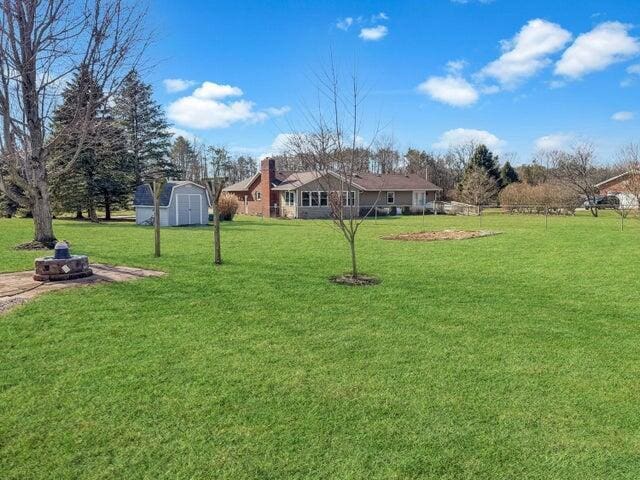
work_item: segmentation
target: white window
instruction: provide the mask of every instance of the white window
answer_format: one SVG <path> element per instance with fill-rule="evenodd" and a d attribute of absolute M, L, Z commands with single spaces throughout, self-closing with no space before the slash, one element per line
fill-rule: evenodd
<path fill-rule="evenodd" d="M 422 191 L 414 191 L 414 196 L 413 194 L 414 201 L 414 205 L 418 206 L 422 206 L 426 205 L 426 192 Z"/>
<path fill-rule="evenodd" d="M 257 201 L 261 200 L 261 192 L 257 191 L 255 193 L 254 191 L 254 196 Z"/>
<path fill-rule="evenodd" d="M 395 192 L 387 192 L 387 203 L 390 204 L 394 204 L 395 202 Z"/>
<path fill-rule="evenodd" d="M 327 192 L 322 191 L 314 191 L 310 192 L 302 192 L 302 206 L 312 206 L 310 207 L 327 206 L 328 204 L 328 199 Z"/>
<path fill-rule="evenodd" d="M 343 192 L 343 202 L 344 206 L 354 206 L 355 204 L 355 191 L 350 191 L 348 192 Z"/>
<path fill-rule="evenodd" d="M 284 200 L 285 206 L 294 206 L 295 204 L 295 192 L 293 191 L 285 191 L 284 194 Z"/>

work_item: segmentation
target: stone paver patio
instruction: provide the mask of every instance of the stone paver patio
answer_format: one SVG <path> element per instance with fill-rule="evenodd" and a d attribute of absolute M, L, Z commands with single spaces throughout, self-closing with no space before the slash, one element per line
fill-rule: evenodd
<path fill-rule="evenodd" d="M 10 309 L 44 293 L 67 288 L 78 287 L 100 283 L 126 281 L 149 277 L 165 276 L 164 272 L 121 266 L 112 266 L 101 264 L 91 264 L 90 268 L 94 271 L 92 276 L 75 280 L 54 282 L 42 282 L 33 280 L 33 271 L 19 272 L 0 274 L 0 315 L 6 312 Z"/>

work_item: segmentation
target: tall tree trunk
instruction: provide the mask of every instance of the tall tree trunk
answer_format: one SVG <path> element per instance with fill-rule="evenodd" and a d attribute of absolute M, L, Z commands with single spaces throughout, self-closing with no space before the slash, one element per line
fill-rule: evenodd
<path fill-rule="evenodd" d="M 221 250 L 220 233 L 220 214 L 217 202 L 213 202 L 213 207 L 214 234 L 214 264 L 218 265 L 222 264 Z"/>
<path fill-rule="evenodd" d="M 89 198 L 88 209 L 88 216 L 90 221 L 94 223 L 98 223 L 98 219 L 93 198 Z"/>
<path fill-rule="evenodd" d="M 89 220 L 94 223 L 98 223 L 99 222 L 98 218 L 97 213 L 94 206 L 92 205 L 88 208 L 88 212 Z"/>
<path fill-rule="evenodd" d="M 31 210 L 34 224 L 34 240 L 51 247 L 55 244 L 56 240 L 53 230 L 53 226 L 52 213 L 48 190 L 46 184 L 39 185 L 36 189 Z"/>
<path fill-rule="evenodd" d="M 105 195 L 105 220 L 111 220 L 111 203 L 109 195 Z"/>

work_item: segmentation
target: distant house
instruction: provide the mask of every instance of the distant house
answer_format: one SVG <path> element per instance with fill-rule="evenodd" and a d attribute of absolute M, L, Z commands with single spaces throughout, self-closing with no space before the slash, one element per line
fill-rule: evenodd
<path fill-rule="evenodd" d="M 327 178 L 323 178 L 315 172 L 276 171 L 274 159 L 269 158 L 262 161 L 260 171 L 249 178 L 225 188 L 224 191 L 236 196 L 240 204 L 238 212 L 253 215 L 260 215 L 266 217 L 279 216 L 293 218 L 326 218 L 330 216 L 329 195 L 339 189 L 342 182 L 338 174 L 327 173 Z M 433 202 L 442 189 L 418 175 L 360 173 L 353 178 L 353 190 L 350 195 L 344 195 L 344 202 L 353 207 L 361 214 L 365 214 L 375 205 L 382 207 L 422 210 L 429 202 Z"/>
<path fill-rule="evenodd" d="M 191 181 L 168 181 L 164 186 L 160 196 L 160 226 L 167 226 L 196 225 L 208 223 L 208 212 L 210 201 L 206 188 Z M 149 184 L 143 184 L 137 187 L 134 197 L 134 206 L 136 214 L 136 223 L 140 225 L 153 225 L 154 205 L 153 193 Z"/>
<path fill-rule="evenodd" d="M 627 208 L 639 208 L 639 200 L 637 196 L 640 187 L 640 172 L 634 171 L 628 171 L 608 179 L 596 185 L 600 195 L 609 196 L 614 196 L 618 198 L 621 205 Z"/>

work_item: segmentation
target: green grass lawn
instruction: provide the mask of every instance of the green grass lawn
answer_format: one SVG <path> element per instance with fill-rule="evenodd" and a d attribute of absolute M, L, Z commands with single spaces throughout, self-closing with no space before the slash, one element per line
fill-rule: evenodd
<path fill-rule="evenodd" d="M 0 479 L 278 478 L 599 479 L 640 478 L 640 222 L 631 219 L 621 233 L 616 216 L 550 218 L 547 231 L 542 217 L 487 215 L 483 219 L 437 216 L 366 221 L 358 243 L 362 271 L 382 278 L 380 286 L 357 288 L 329 284 L 327 277 L 348 270 L 347 243 L 326 223 L 242 218 L 223 226 L 224 267 L 211 266 L 211 228 L 163 229 L 163 258 L 153 259 L 153 229 L 120 223 L 95 225 L 58 220 L 55 233 L 94 261 L 165 270 L 167 277 L 51 293 L 0 317 Z M 29 269 L 37 252 L 16 252 L 12 247 L 31 238 L 30 220 L 0 220 L 0 271 Z M 501 231 L 503 235 L 463 241 L 424 243 L 382 241 L 380 235 L 420 230 L 481 227 Z"/>

